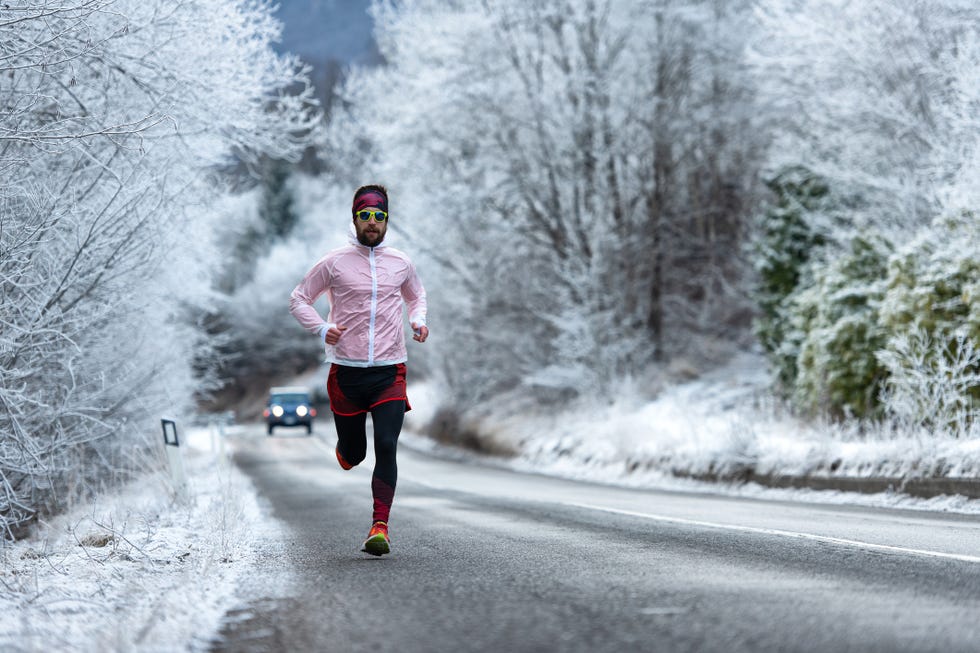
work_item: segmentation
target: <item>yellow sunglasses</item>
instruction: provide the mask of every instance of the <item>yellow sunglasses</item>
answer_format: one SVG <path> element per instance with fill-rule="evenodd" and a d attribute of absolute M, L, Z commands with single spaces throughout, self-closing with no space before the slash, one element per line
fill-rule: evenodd
<path fill-rule="evenodd" d="M 379 223 L 387 221 L 388 213 L 379 210 L 377 211 L 362 210 L 355 213 L 356 218 L 366 223 L 372 217 Z"/>

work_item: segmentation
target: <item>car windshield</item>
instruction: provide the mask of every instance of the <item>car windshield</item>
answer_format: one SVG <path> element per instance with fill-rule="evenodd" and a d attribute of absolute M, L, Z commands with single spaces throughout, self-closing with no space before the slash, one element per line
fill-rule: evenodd
<path fill-rule="evenodd" d="M 282 394 L 272 395 L 270 398 L 270 403 L 281 403 L 294 404 L 309 403 L 308 395 L 300 393 L 295 393 L 291 394 Z"/>

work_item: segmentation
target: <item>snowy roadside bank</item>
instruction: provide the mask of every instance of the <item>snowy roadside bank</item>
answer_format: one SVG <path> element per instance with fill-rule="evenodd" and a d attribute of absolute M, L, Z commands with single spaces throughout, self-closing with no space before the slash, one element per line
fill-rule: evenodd
<path fill-rule="evenodd" d="M 236 604 L 235 582 L 251 565 L 252 544 L 263 529 L 262 514 L 251 484 L 213 444 L 208 428 L 181 431 L 183 457 L 189 485 L 188 499 L 176 501 L 166 472 L 148 475 L 122 489 L 40 524 L 31 536 L 3 547 L 0 571 L 0 651 L 165 651 L 206 649 L 226 610 Z"/>
<path fill-rule="evenodd" d="M 554 416 L 526 411 L 490 416 L 475 426 L 490 450 L 512 450 L 516 456 L 496 461 L 516 470 L 637 487 L 652 487 L 834 502 L 980 512 L 980 440 L 910 437 L 870 433 L 861 435 L 832 424 L 809 424 L 780 412 L 768 396 L 768 373 L 763 358 L 745 353 L 724 367 L 695 380 L 667 388 L 651 401 L 637 392 L 625 392 L 617 402 L 603 406 L 582 406 Z M 421 434 L 438 406 L 439 390 L 424 383 L 410 389 L 414 410 L 406 416 L 407 427 Z M 407 438 L 406 443 L 422 448 L 437 446 L 423 437 Z"/>

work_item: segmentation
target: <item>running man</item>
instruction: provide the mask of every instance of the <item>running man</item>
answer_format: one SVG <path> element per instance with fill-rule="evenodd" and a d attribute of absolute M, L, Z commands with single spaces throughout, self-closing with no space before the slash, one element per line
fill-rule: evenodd
<path fill-rule="evenodd" d="M 376 462 L 372 479 L 373 523 L 362 550 L 377 556 L 389 553 L 388 521 L 397 479 L 396 448 L 405 412 L 411 409 L 406 395 L 406 350 L 402 313 L 402 302 L 407 303 L 415 341 L 426 342 L 426 293 L 413 264 L 406 254 L 383 244 L 389 219 L 387 190 L 381 185 L 367 185 L 356 190 L 353 201 L 353 224 L 348 245 L 334 250 L 317 262 L 291 294 L 290 311 L 303 327 L 322 338 L 330 366 L 327 388 L 338 436 L 336 458 L 345 471 L 362 462 L 366 454 L 366 413 L 372 414 Z M 312 305 L 325 292 L 331 307 L 325 322 Z"/>

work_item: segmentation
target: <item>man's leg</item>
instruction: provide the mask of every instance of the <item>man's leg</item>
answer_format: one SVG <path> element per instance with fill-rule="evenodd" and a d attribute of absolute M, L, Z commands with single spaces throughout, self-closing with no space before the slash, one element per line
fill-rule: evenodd
<path fill-rule="evenodd" d="M 366 434 L 365 429 L 367 413 L 348 416 L 334 414 L 334 420 L 338 436 L 337 451 L 342 460 L 341 465 L 346 462 L 349 467 L 355 466 L 364 460 L 366 453 Z"/>
<path fill-rule="evenodd" d="M 376 462 L 372 480 L 372 490 L 374 501 L 373 521 L 388 522 L 397 480 L 397 471 L 396 456 L 397 442 L 403 423 L 405 411 L 405 400 L 395 400 L 380 404 L 372 409 L 372 416 Z"/>

